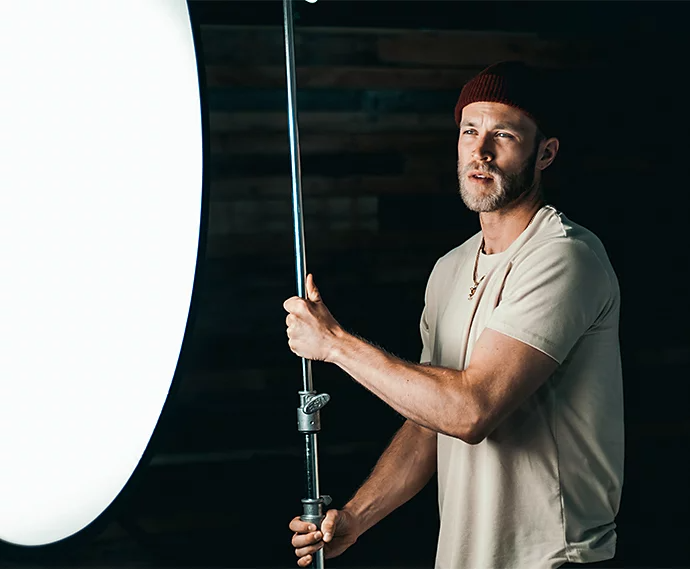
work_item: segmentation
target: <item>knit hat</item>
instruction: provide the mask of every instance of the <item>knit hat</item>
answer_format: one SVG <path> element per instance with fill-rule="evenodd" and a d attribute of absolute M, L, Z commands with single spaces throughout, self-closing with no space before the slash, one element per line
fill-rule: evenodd
<path fill-rule="evenodd" d="M 475 102 L 493 102 L 502 103 L 518 109 L 531 118 L 544 134 L 548 135 L 547 105 L 543 75 L 537 69 L 519 61 L 507 61 L 494 64 L 485 69 L 465 84 L 461 92 L 455 108 L 455 122 L 459 127 L 463 108 L 468 105 Z"/>

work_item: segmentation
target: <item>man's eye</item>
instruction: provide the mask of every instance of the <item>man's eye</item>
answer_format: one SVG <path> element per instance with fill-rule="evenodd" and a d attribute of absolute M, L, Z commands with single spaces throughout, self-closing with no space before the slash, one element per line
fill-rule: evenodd
<path fill-rule="evenodd" d="M 463 134 L 474 134 L 476 131 L 473 129 L 467 129 L 463 131 Z"/>
<path fill-rule="evenodd" d="M 502 133 L 497 133 L 498 138 L 499 137 L 510 138 L 514 138 L 511 134 L 507 133 L 500 132 Z"/>

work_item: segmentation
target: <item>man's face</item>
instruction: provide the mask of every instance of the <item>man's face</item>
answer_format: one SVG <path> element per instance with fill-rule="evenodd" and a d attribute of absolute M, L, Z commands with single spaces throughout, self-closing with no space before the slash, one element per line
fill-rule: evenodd
<path fill-rule="evenodd" d="M 500 103 L 478 102 L 468 105 L 463 109 L 458 142 L 458 174 L 460 194 L 467 207 L 474 212 L 490 212 L 498 210 L 510 204 L 538 183 L 536 172 L 537 147 L 535 143 L 537 128 L 532 120 L 517 109 Z"/>

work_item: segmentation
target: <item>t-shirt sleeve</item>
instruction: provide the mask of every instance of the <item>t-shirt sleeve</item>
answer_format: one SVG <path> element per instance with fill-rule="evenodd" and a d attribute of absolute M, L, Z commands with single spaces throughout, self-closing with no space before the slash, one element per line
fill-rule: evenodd
<path fill-rule="evenodd" d="M 499 303 L 489 320 L 487 327 L 519 340 L 543 352 L 561 364 L 578 340 L 595 322 L 610 301 L 612 292 L 612 286 L 608 273 L 594 252 L 583 242 L 564 241 L 546 244 L 532 252 L 513 266 L 507 276 Z"/>
<path fill-rule="evenodd" d="M 432 358 L 431 349 L 431 344 L 430 323 L 432 311 L 436 308 L 430 304 L 431 298 L 433 296 L 430 292 L 434 281 L 434 276 L 440 263 L 437 261 L 432 270 L 427 283 L 424 295 L 424 307 L 420 319 L 419 326 L 422 345 L 422 352 L 420 358 L 420 363 L 425 364 L 429 364 Z"/>
<path fill-rule="evenodd" d="M 420 358 L 420 363 L 424 364 L 428 364 L 431 360 L 430 339 L 428 317 L 427 319 L 428 310 L 427 306 L 425 306 L 420 319 L 420 333 L 422 344 L 422 352 Z"/>

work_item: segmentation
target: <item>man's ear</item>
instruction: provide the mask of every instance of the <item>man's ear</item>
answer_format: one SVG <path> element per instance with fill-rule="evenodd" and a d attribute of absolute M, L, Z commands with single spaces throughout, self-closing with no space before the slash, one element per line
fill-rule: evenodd
<path fill-rule="evenodd" d="M 540 144 L 540 149 L 538 158 L 535 166 L 540 170 L 545 170 L 554 160 L 558 152 L 560 144 L 558 138 L 553 137 L 546 140 Z"/>

